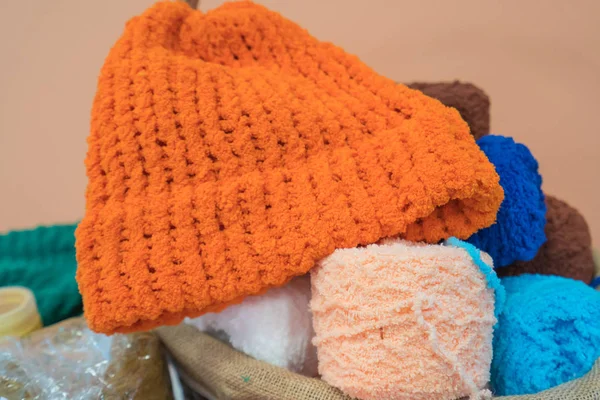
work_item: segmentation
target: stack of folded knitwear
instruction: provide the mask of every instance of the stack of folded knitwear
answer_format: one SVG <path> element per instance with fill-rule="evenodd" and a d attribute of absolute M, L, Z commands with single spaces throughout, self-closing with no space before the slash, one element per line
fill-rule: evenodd
<path fill-rule="evenodd" d="M 451 399 L 537 392 L 584 375 L 600 355 L 600 293 L 589 287 L 594 270 L 588 229 L 582 217 L 565 203 L 542 192 L 538 164 L 527 147 L 506 136 L 489 135 L 489 100 L 478 88 L 463 84 L 396 84 L 335 45 L 318 41 L 297 25 L 265 7 L 246 2 L 227 3 L 205 14 L 182 3 L 162 2 L 130 21 L 108 56 L 100 74 L 88 142 L 86 214 L 76 230 L 77 279 L 89 328 L 105 334 L 141 331 L 165 325 L 192 324 L 257 359 L 321 380 L 357 399 Z"/>

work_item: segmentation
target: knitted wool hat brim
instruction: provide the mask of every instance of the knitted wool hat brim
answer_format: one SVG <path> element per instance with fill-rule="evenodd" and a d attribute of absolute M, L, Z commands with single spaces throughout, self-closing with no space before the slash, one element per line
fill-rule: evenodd
<path fill-rule="evenodd" d="M 85 315 L 92 330 L 107 333 L 145 330 L 226 307 L 308 271 L 319 260 L 339 248 L 372 243 L 388 235 L 433 242 L 452 236 L 464 238 L 493 223 L 504 194 L 494 169 L 474 141 L 458 112 L 420 93 L 382 77 L 335 45 L 319 42 L 295 24 L 261 6 L 243 2 L 227 4 L 205 14 L 173 1 L 157 4 L 130 22 L 104 62 L 93 107 L 89 150 L 86 161 L 88 179 L 86 213 L 77 231 L 78 284 L 83 297 Z"/>
<path fill-rule="evenodd" d="M 462 117 L 469 126 L 472 135 L 477 139 L 490 133 L 490 100 L 487 94 L 480 88 L 470 83 L 465 83 L 458 81 L 452 82 L 437 82 L 433 83 L 417 82 L 407 84 L 408 87 L 421 91 L 426 95 L 439 100 L 447 106 L 452 107 L 457 109 Z"/>

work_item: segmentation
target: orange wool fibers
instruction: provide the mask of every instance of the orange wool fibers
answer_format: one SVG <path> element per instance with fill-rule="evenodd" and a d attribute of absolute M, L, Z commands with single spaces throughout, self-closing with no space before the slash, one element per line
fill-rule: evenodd
<path fill-rule="evenodd" d="M 204 15 L 179 2 L 163 2 L 130 21 L 105 61 L 93 106 L 89 150 L 86 161 L 88 180 L 86 213 L 77 231 L 78 281 L 88 322 L 92 330 L 107 333 L 143 330 L 218 310 L 304 273 L 337 248 L 372 243 L 383 237 L 400 235 L 408 239 L 434 242 L 453 235 L 463 239 L 494 222 L 503 194 L 496 171 L 474 141 L 459 113 L 426 96 L 378 75 L 360 61 L 332 44 L 319 42 L 300 27 L 261 6 L 246 2 L 226 4 Z"/>

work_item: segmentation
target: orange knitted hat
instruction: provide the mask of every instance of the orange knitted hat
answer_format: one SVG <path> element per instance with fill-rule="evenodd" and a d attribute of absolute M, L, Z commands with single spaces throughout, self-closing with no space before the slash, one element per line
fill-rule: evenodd
<path fill-rule="evenodd" d="M 224 308 L 306 272 L 319 260 L 339 248 L 372 243 L 388 235 L 432 242 L 451 236 L 464 238 L 493 223 L 504 194 L 493 166 L 476 145 L 459 113 L 420 93 L 386 79 L 334 45 L 317 41 L 300 27 L 261 6 L 243 2 L 227 4 L 205 14 L 173 1 L 157 4 L 131 21 L 105 61 L 93 106 L 89 150 L 86 161 L 88 180 L 86 213 L 77 231 L 78 281 L 88 322 L 93 331 L 108 333 L 143 330 Z"/>

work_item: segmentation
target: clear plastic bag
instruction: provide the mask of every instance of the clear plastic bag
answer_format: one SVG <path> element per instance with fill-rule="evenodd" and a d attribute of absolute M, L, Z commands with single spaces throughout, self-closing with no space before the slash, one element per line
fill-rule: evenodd
<path fill-rule="evenodd" d="M 158 339 L 152 333 L 141 333 L 129 335 L 114 335 L 110 337 L 92 332 L 87 327 L 83 319 L 72 319 L 37 332 L 28 337 L 20 339 L 14 338 L 0 339 L 0 399 L 5 398 L 9 400 L 43 400 L 140 399 L 171 399 L 171 394 L 169 380 Z"/>

